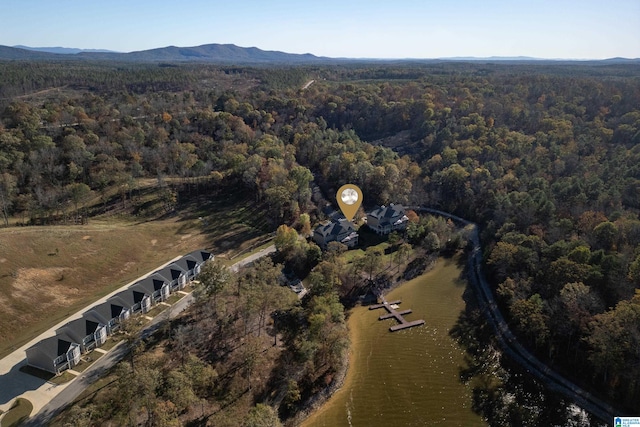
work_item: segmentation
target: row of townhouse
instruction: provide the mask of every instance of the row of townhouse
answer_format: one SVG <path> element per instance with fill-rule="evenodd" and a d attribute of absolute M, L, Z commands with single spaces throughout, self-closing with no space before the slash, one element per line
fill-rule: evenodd
<path fill-rule="evenodd" d="M 366 221 L 368 227 L 380 235 L 386 235 L 394 231 L 405 230 L 409 218 L 405 214 L 405 210 L 403 206 L 399 204 L 391 204 L 387 206 L 379 206 L 367 214 Z M 314 230 L 313 239 L 319 246 L 325 249 L 330 242 L 337 242 L 345 244 L 348 248 L 352 248 L 358 245 L 358 234 L 353 224 L 343 218 L 338 220 L 334 218 L 330 222 L 320 225 Z"/>
<path fill-rule="evenodd" d="M 182 289 L 200 273 L 203 264 L 213 258 L 212 254 L 204 250 L 196 250 L 167 265 L 112 296 L 103 303 L 93 306 L 84 313 L 81 318 L 70 321 L 55 331 L 55 336 L 43 339 L 26 350 L 28 365 L 56 374 L 71 368 L 80 362 L 81 355 L 104 344 L 107 338 L 119 328 L 120 322 L 137 313 L 146 313 L 156 304 L 166 300 L 172 292 Z"/>

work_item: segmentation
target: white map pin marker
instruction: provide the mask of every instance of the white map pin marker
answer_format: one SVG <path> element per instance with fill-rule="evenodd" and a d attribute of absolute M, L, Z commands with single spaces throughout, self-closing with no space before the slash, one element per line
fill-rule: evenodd
<path fill-rule="evenodd" d="M 353 184 L 344 184 L 338 191 L 336 197 L 339 206 L 343 214 L 348 221 L 352 220 L 363 201 L 363 197 L 361 189 L 357 186 Z"/>

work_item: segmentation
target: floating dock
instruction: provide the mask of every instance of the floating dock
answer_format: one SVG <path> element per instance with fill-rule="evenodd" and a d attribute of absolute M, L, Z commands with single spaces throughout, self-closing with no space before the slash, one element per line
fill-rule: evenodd
<path fill-rule="evenodd" d="M 370 306 L 368 310 L 373 310 L 381 308 L 385 308 L 389 313 L 379 316 L 379 320 L 383 320 L 391 318 L 395 318 L 399 323 L 398 325 L 392 326 L 388 329 L 392 332 L 422 325 L 426 322 L 423 320 L 407 321 L 403 316 L 412 312 L 412 310 L 410 309 L 398 311 L 392 306 L 398 306 L 401 302 L 400 300 L 391 302 L 387 302 L 382 296 L 383 303 Z"/>

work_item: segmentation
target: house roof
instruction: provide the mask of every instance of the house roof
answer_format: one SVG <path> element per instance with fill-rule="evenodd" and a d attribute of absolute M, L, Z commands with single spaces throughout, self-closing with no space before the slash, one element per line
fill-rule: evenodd
<path fill-rule="evenodd" d="M 112 304 L 112 309 L 112 313 L 117 312 L 117 313 L 114 317 L 118 317 L 122 310 L 118 311 L 117 307 L 121 307 L 123 309 L 129 309 L 134 306 L 137 302 L 134 297 L 133 290 L 128 289 L 118 293 L 107 300 L 107 302 Z"/>
<path fill-rule="evenodd" d="M 182 275 L 187 274 L 187 269 L 180 266 L 176 263 L 171 263 L 173 264 L 168 265 L 161 269 L 156 271 L 154 274 L 160 275 L 170 279 L 172 279 L 168 281 L 176 280 Z"/>
<path fill-rule="evenodd" d="M 211 259 L 213 259 L 213 254 L 203 249 L 199 249 L 188 254 L 196 259 L 198 263 L 202 263 Z"/>
<path fill-rule="evenodd" d="M 345 220 L 343 221 L 332 221 L 328 223 L 323 225 L 319 225 L 313 232 L 318 233 L 325 237 L 332 236 L 336 236 L 340 235 L 344 233 L 351 233 L 355 232 L 355 228 L 351 222 Z"/>
<path fill-rule="evenodd" d="M 72 343 L 80 344 L 81 338 L 80 340 L 76 337 L 64 331 L 59 331 L 61 332 L 56 332 L 56 336 L 58 339 L 58 355 L 60 355 L 67 351 Z"/>
<path fill-rule="evenodd" d="M 83 314 L 83 316 L 90 320 L 98 321 L 105 324 L 109 322 L 112 319 L 118 317 L 122 310 L 122 306 L 117 302 L 113 301 L 109 301 L 95 306 Z"/>
<path fill-rule="evenodd" d="M 331 220 L 339 221 L 342 220 L 346 220 L 345 216 L 332 205 L 331 204 L 327 204 L 322 210 L 323 213 Z"/>
<path fill-rule="evenodd" d="M 151 294 L 156 291 L 161 289 L 164 285 L 170 282 L 165 276 L 160 274 L 156 272 L 137 282 L 133 285 L 129 287 L 130 290 L 135 291 L 140 291 L 145 292 Z"/>
<path fill-rule="evenodd" d="M 173 263 L 174 264 L 186 271 L 189 271 L 194 269 L 198 262 L 195 257 L 191 256 L 193 255 L 188 254 Z"/>
<path fill-rule="evenodd" d="M 84 317 L 69 322 L 64 326 L 55 331 L 57 332 L 66 333 L 70 336 L 75 340 L 81 340 L 88 335 L 94 333 L 98 327 L 99 323 L 88 319 Z"/>
<path fill-rule="evenodd" d="M 53 359 L 63 354 L 68 350 L 72 343 L 71 340 L 61 338 L 61 336 L 57 335 L 52 337 L 46 338 L 38 342 L 26 350 L 28 354 L 34 351 L 44 354 Z"/>
<path fill-rule="evenodd" d="M 405 210 L 403 206 L 399 204 L 391 204 L 388 206 L 380 206 L 367 214 L 371 216 L 380 219 L 388 219 L 404 216 Z"/>
<path fill-rule="evenodd" d="M 138 301 L 142 299 L 142 297 L 136 298 L 136 294 L 148 295 L 151 296 L 156 290 L 151 282 L 143 280 L 136 283 L 127 289 L 134 294 L 134 301 Z"/>
<path fill-rule="evenodd" d="M 141 302 L 146 296 L 151 297 L 155 289 L 151 287 L 151 288 L 145 284 L 138 282 L 130 287 L 125 291 L 118 294 L 120 300 L 125 304 L 124 307 L 129 308 L 133 307 L 136 304 Z"/>

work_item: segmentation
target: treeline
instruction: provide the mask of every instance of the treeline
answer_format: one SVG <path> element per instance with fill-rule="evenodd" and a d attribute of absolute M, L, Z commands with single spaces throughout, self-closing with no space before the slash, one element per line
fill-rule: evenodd
<path fill-rule="evenodd" d="M 73 188 L 83 184 L 98 194 L 114 187 L 127 189 L 137 178 L 178 177 L 206 177 L 215 187 L 240 185 L 268 207 L 273 226 L 297 220 L 302 212 L 317 216 L 314 182 L 329 196 L 345 181 L 362 186 L 366 204 L 396 202 L 437 207 L 480 223 L 488 271 L 515 330 L 540 355 L 606 394 L 612 400 L 637 411 L 640 400 L 640 351 L 637 290 L 640 283 L 640 150 L 640 71 L 637 65 L 531 64 L 445 64 L 394 66 L 360 64 L 321 68 L 296 69 L 289 77 L 284 70 L 238 68 L 225 70 L 193 65 L 176 67 L 140 66 L 138 72 L 156 76 L 158 68 L 189 83 L 175 91 L 133 91 L 125 86 L 133 74 L 99 71 L 122 80 L 95 88 L 12 101 L 2 112 L 0 134 L 0 208 L 6 217 L 47 218 L 60 209 L 77 210 Z M 20 80 L 43 89 L 38 70 L 21 73 L 14 66 L 16 76 L 6 88 L 14 91 Z M 294 84 L 309 79 L 317 81 L 305 90 Z"/>

